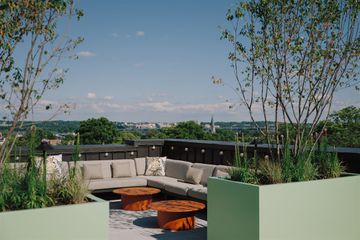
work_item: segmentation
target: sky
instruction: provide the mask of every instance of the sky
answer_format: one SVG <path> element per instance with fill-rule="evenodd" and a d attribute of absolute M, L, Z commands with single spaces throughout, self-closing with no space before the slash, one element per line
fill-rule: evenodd
<path fill-rule="evenodd" d="M 221 31 L 219 27 L 226 24 L 225 16 L 227 9 L 235 5 L 237 1 L 229 0 L 208 1 L 202 0 L 119 0 L 96 1 L 84 0 L 79 3 L 85 14 L 79 22 L 75 21 L 71 23 L 70 34 L 75 37 L 80 36 L 86 40 L 76 49 L 79 59 L 75 61 L 64 61 L 64 68 L 69 68 L 64 84 L 57 90 L 46 93 L 33 118 L 35 120 L 45 120 L 52 114 L 42 110 L 43 105 L 50 103 L 54 105 L 69 104 L 74 107 L 69 115 L 60 114 L 55 117 L 56 120 L 82 120 L 104 116 L 113 121 L 154 122 L 173 122 L 189 120 L 209 121 L 212 115 L 216 121 L 249 121 L 249 115 L 240 107 L 229 109 L 229 104 L 237 101 L 235 93 L 228 87 L 214 85 L 211 80 L 212 76 L 219 77 L 230 85 L 235 85 L 235 79 L 227 57 L 229 49 L 227 43 L 220 39 Z M 359 94 L 345 92 L 336 99 L 335 107 L 360 104 Z"/>

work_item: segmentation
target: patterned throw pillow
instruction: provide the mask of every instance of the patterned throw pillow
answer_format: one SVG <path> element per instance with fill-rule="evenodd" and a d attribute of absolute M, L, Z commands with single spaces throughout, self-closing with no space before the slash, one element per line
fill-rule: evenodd
<path fill-rule="evenodd" d="M 166 157 L 146 157 L 147 167 L 145 174 L 147 176 L 165 176 L 165 165 Z"/>
<path fill-rule="evenodd" d="M 62 154 L 58 154 L 60 155 L 52 155 L 47 157 L 46 162 L 46 171 L 47 179 L 51 179 L 53 177 L 57 178 L 61 178 L 63 176 L 62 161 Z M 42 169 L 43 167 L 43 158 L 41 157 L 35 157 L 36 165 L 39 169 Z"/>

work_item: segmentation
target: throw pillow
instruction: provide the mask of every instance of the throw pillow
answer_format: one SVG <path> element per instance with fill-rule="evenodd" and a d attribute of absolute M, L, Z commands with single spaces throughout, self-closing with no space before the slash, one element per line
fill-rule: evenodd
<path fill-rule="evenodd" d="M 203 174 L 203 169 L 196 168 L 190 167 L 187 172 L 185 178 L 185 182 L 193 184 L 200 184 L 201 179 Z"/>
<path fill-rule="evenodd" d="M 95 179 L 101 179 L 105 178 L 103 176 L 102 166 L 101 163 L 96 163 L 98 164 L 84 164 L 83 168 L 84 174 L 84 179 L 88 180 Z"/>
<path fill-rule="evenodd" d="M 146 157 L 147 167 L 145 174 L 147 176 L 165 176 L 165 165 L 166 157 Z"/>
<path fill-rule="evenodd" d="M 128 162 L 118 162 L 116 163 L 112 163 L 112 170 L 113 178 L 129 177 L 133 176 L 131 174 L 130 163 Z"/>
<path fill-rule="evenodd" d="M 56 178 L 60 178 L 63 176 L 62 161 L 62 154 L 58 154 L 60 155 L 52 155 L 47 157 L 46 162 L 46 171 L 47 179 L 50 179 L 54 177 Z M 36 167 L 40 169 L 42 172 L 43 164 L 43 157 L 35 157 L 35 161 Z"/>

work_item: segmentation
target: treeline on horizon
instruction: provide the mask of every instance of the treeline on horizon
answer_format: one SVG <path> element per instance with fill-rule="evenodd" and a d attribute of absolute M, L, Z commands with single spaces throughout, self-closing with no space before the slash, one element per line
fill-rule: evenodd
<path fill-rule="evenodd" d="M 124 128 L 119 122 L 113 122 L 104 117 L 96 119 L 94 118 L 82 121 L 63 121 L 59 120 L 55 121 L 29 122 L 24 122 L 22 129 L 17 129 L 23 135 L 18 142 L 19 145 L 25 145 L 29 136 L 29 130 L 32 125 L 35 125 L 37 129 L 36 140 L 39 141 L 44 138 L 51 139 L 57 139 L 56 134 L 62 134 L 61 144 L 72 144 L 74 139 L 74 133 L 80 132 L 81 144 L 99 144 L 122 143 L 126 140 L 145 139 L 163 139 L 167 138 L 224 141 L 234 141 L 237 132 L 242 137 L 245 142 L 253 142 L 256 137 L 258 143 L 267 143 L 260 133 L 254 129 L 254 124 L 251 122 L 215 122 L 216 127 L 216 133 L 211 133 L 210 129 L 204 127 L 210 122 L 201 122 L 200 124 L 194 121 L 179 122 L 176 126 L 157 129 L 148 129 L 144 130 L 128 129 Z M 328 140 L 330 145 L 340 147 L 360 147 L 360 108 L 352 106 L 342 109 L 330 115 L 329 121 L 325 125 L 327 132 Z M 4 136 L 7 130 L 6 122 L 2 121 L 0 125 L 0 131 Z M 318 131 L 324 127 L 324 121 L 318 125 Z M 256 122 L 261 127 L 265 127 L 264 122 Z M 285 134 L 284 125 L 280 127 Z M 240 129 L 245 126 L 248 128 Z"/>

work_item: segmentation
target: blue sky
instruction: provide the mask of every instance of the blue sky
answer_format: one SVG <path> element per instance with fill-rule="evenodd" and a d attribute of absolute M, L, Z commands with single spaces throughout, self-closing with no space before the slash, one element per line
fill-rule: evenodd
<path fill-rule="evenodd" d="M 156 121 L 167 122 L 189 120 L 209 121 L 212 115 L 219 121 L 236 121 L 249 120 L 248 115 L 244 109 L 237 108 L 229 110 L 226 100 L 235 101 L 235 95 L 229 88 L 212 85 L 210 78 L 214 75 L 230 83 L 235 83 L 230 64 L 227 60 L 228 45 L 220 39 L 219 27 L 227 24 L 224 17 L 228 8 L 235 5 L 236 1 L 228 0 L 214 1 L 176 0 L 126 0 L 88 1 L 80 1 L 80 6 L 84 9 L 85 15 L 80 22 L 74 22 L 71 26 L 71 35 L 84 37 L 85 41 L 75 50 L 81 58 L 72 62 L 65 62 L 64 66 L 69 68 L 65 83 L 60 89 L 46 94 L 43 101 L 56 104 L 70 103 L 75 106 L 70 115 L 58 115 L 55 119 L 70 120 L 82 120 L 92 117 L 105 116 L 114 121 Z M 350 100 L 345 92 L 337 101 L 347 105 L 359 102 L 359 96 L 354 93 Z M 50 114 L 40 111 L 35 115 L 35 119 L 46 119 Z"/>

